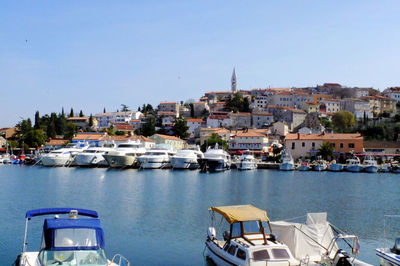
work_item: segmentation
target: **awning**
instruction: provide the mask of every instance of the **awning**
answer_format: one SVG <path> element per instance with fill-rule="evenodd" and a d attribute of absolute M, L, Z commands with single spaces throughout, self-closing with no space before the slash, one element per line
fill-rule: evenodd
<path fill-rule="evenodd" d="M 269 219 L 266 211 L 262 210 L 251 205 L 236 205 L 232 206 L 229 206 L 211 207 L 210 210 L 215 211 L 224 216 L 228 223 L 232 224 L 233 223 L 243 221 L 262 221 L 269 222 Z"/>

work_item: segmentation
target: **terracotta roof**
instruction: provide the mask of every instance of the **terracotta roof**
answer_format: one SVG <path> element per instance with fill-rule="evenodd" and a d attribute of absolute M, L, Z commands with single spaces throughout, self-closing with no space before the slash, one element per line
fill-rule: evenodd
<path fill-rule="evenodd" d="M 130 122 L 141 122 L 141 120 L 139 119 L 134 119 L 130 120 Z"/>
<path fill-rule="evenodd" d="M 321 102 L 329 101 L 333 102 L 331 101 L 336 102 L 342 102 L 342 100 L 338 99 L 329 98 L 321 100 Z"/>
<path fill-rule="evenodd" d="M 290 112 L 299 113 L 305 113 L 305 111 L 298 109 L 294 109 L 289 111 L 292 111 Z"/>
<path fill-rule="evenodd" d="M 277 95 L 292 95 L 292 93 L 288 91 L 284 91 L 277 93 Z"/>
<path fill-rule="evenodd" d="M 248 132 L 238 131 L 236 134 L 237 137 L 265 137 L 265 135 L 259 133 L 254 131 L 250 131 L 250 129 Z"/>
<path fill-rule="evenodd" d="M 290 134 L 286 135 L 285 140 L 348 140 L 359 139 L 363 139 L 362 135 L 358 133 L 351 133 L 347 134 L 343 133 L 336 133 L 328 134 L 320 133 L 308 134 L 292 133 L 288 133 Z"/>
<path fill-rule="evenodd" d="M 227 115 L 211 115 L 207 118 L 210 119 L 229 119 L 229 116 Z"/>
<path fill-rule="evenodd" d="M 336 83 L 324 83 L 323 86 L 342 86 L 340 84 Z"/>
<path fill-rule="evenodd" d="M 161 116 L 176 116 L 177 113 L 175 112 L 162 111 L 158 111 L 157 114 Z"/>
<path fill-rule="evenodd" d="M 165 139 L 172 140 L 181 141 L 185 141 L 177 137 L 173 136 L 166 135 L 160 134 L 156 134 L 152 136 L 157 136 L 162 138 Z"/>
<path fill-rule="evenodd" d="M 111 140 L 118 141 L 127 141 L 129 140 L 134 141 L 139 140 L 145 142 L 154 142 L 154 140 L 148 138 L 141 135 L 134 135 L 132 136 L 110 136 Z"/>
<path fill-rule="evenodd" d="M 97 133 L 89 132 L 91 133 L 82 132 L 81 133 L 77 133 L 76 136 L 73 137 L 73 140 L 100 140 L 107 136 L 107 134 L 105 133 Z"/>
<path fill-rule="evenodd" d="M 230 131 L 224 128 L 201 128 L 200 131 L 203 132 L 210 132 L 214 133 L 218 132 L 227 133 Z"/>
<path fill-rule="evenodd" d="M 220 104 L 225 105 L 227 103 L 225 102 L 216 102 L 212 104 Z"/>
<path fill-rule="evenodd" d="M 252 113 L 253 116 L 273 116 L 273 114 L 269 113 Z"/>
<path fill-rule="evenodd" d="M 133 125 L 131 125 L 127 123 L 115 123 L 114 126 L 117 130 L 128 130 L 132 131 L 134 130 L 132 126 Z"/>
<path fill-rule="evenodd" d="M 204 93 L 206 94 L 232 94 L 232 92 L 230 91 L 210 91 L 208 92 Z"/>
<path fill-rule="evenodd" d="M 231 113 L 228 115 L 233 116 L 251 116 L 251 113 L 249 112 L 239 112 L 237 113 Z"/>
<path fill-rule="evenodd" d="M 368 149 L 375 148 L 400 148 L 400 142 L 396 141 L 364 141 L 364 148 L 370 148 Z"/>
<path fill-rule="evenodd" d="M 203 101 L 199 101 L 201 102 L 194 102 L 191 104 L 205 104 L 205 102 Z M 204 96 L 203 98 L 205 98 Z"/>
<path fill-rule="evenodd" d="M 186 121 L 191 122 L 195 122 L 202 123 L 205 121 L 202 119 L 194 118 L 190 118 Z"/>
<path fill-rule="evenodd" d="M 160 104 L 179 104 L 176 102 L 160 102 Z"/>
<path fill-rule="evenodd" d="M 46 145 L 53 146 L 60 146 L 65 144 L 69 142 L 69 140 L 63 139 L 52 139 L 50 138 L 46 143 Z"/>

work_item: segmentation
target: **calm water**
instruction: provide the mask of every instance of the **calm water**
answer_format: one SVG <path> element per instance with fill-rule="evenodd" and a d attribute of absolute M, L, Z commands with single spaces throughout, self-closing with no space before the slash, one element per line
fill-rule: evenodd
<path fill-rule="evenodd" d="M 271 170 L 261 170 L 250 172 L 229 171 L 215 174 L 203 174 L 193 171 L 150 170 L 146 171 L 132 170 L 87 169 L 71 168 L 50 168 L 1 165 L 0 170 L 0 198 L 2 214 L 0 221 L 0 265 L 10 265 L 21 250 L 23 240 L 25 212 L 30 209 L 50 207 L 75 207 L 93 209 L 99 212 L 106 238 L 106 250 L 109 257 L 116 253 L 120 253 L 127 257 L 134 265 L 204 265 L 203 253 L 206 230 L 209 224 L 208 208 L 213 205 L 251 204 L 267 210 L 271 220 L 285 219 L 304 215 L 308 212 L 318 212 L 327 211 L 329 221 L 339 227 L 359 236 L 361 245 L 360 258 L 377 266 L 374 249 L 383 245 L 383 223 L 382 218 L 384 214 L 400 214 L 400 175 L 390 174 L 365 174 L 301 172 L 282 172 Z M 29 232 L 33 237 L 29 245 L 37 247 L 40 240 L 41 224 L 33 223 L 31 228 L 37 229 Z M 396 233 L 389 234 L 392 239 Z"/>

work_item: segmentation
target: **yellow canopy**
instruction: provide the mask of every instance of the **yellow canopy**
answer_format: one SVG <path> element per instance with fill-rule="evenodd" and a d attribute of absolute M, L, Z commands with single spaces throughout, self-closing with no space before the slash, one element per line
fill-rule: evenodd
<path fill-rule="evenodd" d="M 252 205 L 236 205 L 232 206 L 228 206 L 212 207 L 210 209 L 219 213 L 224 216 L 227 221 L 231 224 L 236 222 L 247 221 L 262 221 L 269 222 L 269 219 L 267 215 L 267 212 L 258 208 L 257 208 Z"/>

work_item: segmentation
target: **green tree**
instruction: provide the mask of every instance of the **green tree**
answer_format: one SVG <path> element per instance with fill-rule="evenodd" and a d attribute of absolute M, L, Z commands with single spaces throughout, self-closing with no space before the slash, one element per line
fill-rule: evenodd
<path fill-rule="evenodd" d="M 156 130 L 155 131 L 156 120 L 154 116 L 150 115 L 146 117 L 145 122 L 143 125 L 142 130 L 142 135 L 148 137 L 146 136 L 151 136 L 155 134 Z"/>
<path fill-rule="evenodd" d="M 330 160 L 333 156 L 334 149 L 333 149 L 332 145 L 328 142 L 324 141 L 320 146 L 318 149 L 317 155 L 320 155 L 323 159 L 328 160 Z"/>
<path fill-rule="evenodd" d="M 74 117 L 74 112 L 72 107 L 69 115 L 69 117 Z"/>
<path fill-rule="evenodd" d="M 41 125 L 40 120 L 40 116 L 39 111 L 36 111 L 35 116 L 35 120 L 34 129 L 40 129 Z"/>
<path fill-rule="evenodd" d="M 73 123 L 67 123 L 66 126 L 66 130 L 64 136 L 65 139 L 72 140 L 72 139 L 77 132 L 78 130 L 77 131 L 77 126 Z"/>
<path fill-rule="evenodd" d="M 175 118 L 174 123 L 172 130 L 176 136 L 180 137 L 181 138 L 185 138 L 189 136 L 190 135 L 188 132 L 189 127 L 187 125 L 187 121 L 185 118 L 181 117 L 177 118 Z"/>
<path fill-rule="evenodd" d="M 84 117 L 83 111 L 81 110 L 80 109 L 79 117 Z"/>
<path fill-rule="evenodd" d="M 55 119 L 54 117 L 55 126 L 55 130 L 58 136 L 59 135 L 64 135 L 65 133 L 67 121 L 66 117 L 61 112 Z M 53 115 L 52 116 L 53 118 Z"/>
<path fill-rule="evenodd" d="M 92 128 L 94 124 L 94 120 L 92 114 L 90 114 L 89 120 L 89 124 L 88 124 L 90 128 Z"/>
<path fill-rule="evenodd" d="M 56 135 L 55 122 L 51 120 L 47 127 L 47 129 L 46 133 L 49 138 L 55 138 L 57 134 Z"/>
<path fill-rule="evenodd" d="M 214 147 L 218 142 L 219 147 L 221 147 L 226 150 L 228 149 L 228 145 L 226 140 L 222 139 L 218 134 L 214 133 L 212 133 L 210 137 L 206 142 L 201 145 L 201 149 L 204 153 L 206 151 L 208 147 Z"/>
<path fill-rule="evenodd" d="M 111 126 L 107 128 L 107 131 L 108 135 L 112 136 L 115 135 L 116 132 L 114 131 L 116 131 L 113 125 L 111 125 Z"/>
<path fill-rule="evenodd" d="M 122 112 L 126 112 L 130 111 L 129 107 L 127 105 L 123 104 L 121 104 L 121 108 L 122 106 L 121 110 Z"/>
<path fill-rule="evenodd" d="M 332 122 L 334 127 L 336 131 L 341 132 L 350 132 L 355 123 L 355 119 L 353 114 L 351 112 L 345 111 L 338 111 L 340 112 L 336 112 L 332 117 Z"/>
<path fill-rule="evenodd" d="M 191 118 L 195 117 L 194 104 L 192 103 L 189 104 L 190 112 L 190 117 L 193 117 Z"/>
<path fill-rule="evenodd" d="M 104 106 L 103 111 L 103 113 L 106 113 L 106 108 Z"/>
<path fill-rule="evenodd" d="M 24 143 L 28 145 L 30 147 L 36 148 L 40 146 L 45 144 L 47 138 L 45 133 L 40 129 L 32 129 L 24 135 L 23 139 Z"/>
<path fill-rule="evenodd" d="M 250 103 L 247 97 L 245 98 L 238 92 L 237 92 L 234 94 L 229 96 L 229 97 L 226 102 L 225 108 L 229 111 L 238 112 L 249 112 L 250 108 L 249 107 Z"/>

